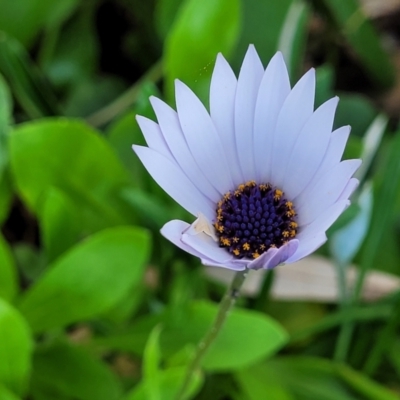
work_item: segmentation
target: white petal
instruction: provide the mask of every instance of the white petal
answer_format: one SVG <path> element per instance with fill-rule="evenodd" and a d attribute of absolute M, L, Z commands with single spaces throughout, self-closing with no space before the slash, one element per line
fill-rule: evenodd
<path fill-rule="evenodd" d="M 190 254 L 200 258 L 205 256 L 204 255 L 194 250 L 194 249 L 182 242 L 181 238 L 184 231 L 188 229 L 190 226 L 189 224 L 183 221 L 179 220 L 172 220 L 165 224 L 160 231 L 163 236 L 170 241 L 175 245 Z"/>
<path fill-rule="evenodd" d="M 279 248 L 280 249 L 271 248 L 249 264 L 248 267 L 250 269 L 270 269 L 274 268 L 280 264 L 285 263 L 296 251 L 299 245 L 299 241 L 297 239 L 293 239 Z"/>
<path fill-rule="evenodd" d="M 261 81 L 256 104 L 254 122 L 254 153 L 257 178 L 258 182 L 268 182 L 270 179 L 270 161 L 272 153 L 272 148 L 271 144 L 279 113 L 283 103 L 290 91 L 290 83 L 286 66 L 281 52 L 277 52 L 268 65 Z"/>
<path fill-rule="evenodd" d="M 319 233 L 315 236 L 310 236 L 305 239 L 299 241 L 299 246 L 297 250 L 285 263 L 292 263 L 297 261 L 307 256 L 316 250 L 320 247 L 326 242 L 327 238 L 325 233 Z"/>
<path fill-rule="evenodd" d="M 151 97 L 150 101 L 156 114 L 163 136 L 172 154 L 180 167 L 192 182 L 198 188 L 200 192 L 216 203 L 221 198 L 221 193 L 216 190 L 206 178 L 198 166 L 187 144 L 180 125 L 178 117 L 175 111 L 165 103 L 155 97 Z"/>
<path fill-rule="evenodd" d="M 338 102 L 337 97 L 327 101 L 323 104 L 314 112 L 301 131 L 293 148 L 292 152 L 287 160 L 287 165 L 282 167 L 285 171 L 284 181 L 282 186 L 288 199 L 294 199 L 306 186 L 311 181 L 322 161 L 327 149 L 330 140 L 335 112 Z"/>
<path fill-rule="evenodd" d="M 135 145 L 133 149 L 140 159 L 149 173 L 153 178 L 172 198 L 193 215 L 197 215 L 201 212 L 210 220 L 215 217 L 214 203 L 200 192 L 178 166 L 162 155 L 149 148 Z"/>
<path fill-rule="evenodd" d="M 239 271 L 239 270 L 243 270 L 247 267 L 245 263 L 239 263 L 234 261 L 242 261 L 240 260 L 236 260 L 228 261 L 223 264 L 217 262 L 213 260 L 208 258 L 208 255 L 195 250 L 195 249 L 181 241 L 183 233 L 187 231 L 190 226 L 189 224 L 183 221 L 177 220 L 173 220 L 165 224 L 161 230 L 161 234 L 175 245 L 188 253 L 201 259 L 201 261 L 204 265 L 221 267 Z"/>
<path fill-rule="evenodd" d="M 254 157 L 253 130 L 255 108 L 259 86 L 261 81 L 264 70 L 259 57 L 253 45 L 250 45 L 243 62 L 239 75 L 236 93 L 235 106 L 235 127 L 236 143 L 239 160 L 244 180 L 245 181 L 256 179 Z"/>
<path fill-rule="evenodd" d="M 148 147 L 154 150 L 163 155 L 175 163 L 175 160 L 168 147 L 167 143 L 166 143 L 159 126 L 157 123 L 145 117 L 137 115 L 136 119 L 141 130 L 147 143 Z"/>
<path fill-rule="evenodd" d="M 339 163 L 343 154 L 350 132 L 350 126 L 344 126 L 332 132 L 328 147 L 321 164 L 307 187 L 307 189 L 317 182 L 321 177 Z"/>
<path fill-rule="evenodd" d="M 305 239 L 309 237 L 315 237 L 318 233 L 326 231 L 336 220 L 343 212 L 349 204 L 349 200 L 342 200 L 337 202 L 322 212 L 314 221 L 300 229 L 299 233 L 296 237 L 300 240 Z"/>
<path fill-rule="evenodd" d="M 201 102 L 189 88 L 180 81 L 175 81 L 176 99 L 179 120 L 189 148 L 196 162 L 203 173 L 219 193 L 223 194 L 235 187 L 232 178 L 222 145 L 221 140 L 209 115 Z"/>
<path fill-rule="evenodd" d="M 343 191 L 338 200 L 347 200 L 357 188 L 359 184 L 359 180 L 355 178 L 351 178 L 350 180 Z"/>
<path fill-rule="evenodd" d="M 306 122 L 311 116 L 313 112 L 315 89 L 315 70 L 311 69 L 297 83 L 287 97 L 282 106 L 278 119 L 272 143 L 271 172 L 271 183 L 276 186 L 281 187 L 284 179 L 285 168 L 297 138 Z"/>
<path fill-rule="evenodd" d="M 210 94 L 210 111 L 211 117 L 220 137 L 231 172 L 233 181 L 236 186 L 244 182 L 240 167 L 236 146 L 234 123 L 234 115 L 235 99 L 237 80 L 230 66 L 221 54 L 218 54 L 211 81 Z"/>
<path fill-rule="evenodd" d="M 214 261 L 219 264 L 226 264 L 230 262 L 234 257 L 224 248 L 219 247 L 218 241 L 216 241 L 210 236 L 202 232 L 194 234 L 188 230 L 182 236 L 182 242 L 189 246 L 199 253 L 204 255 L 204 258 Z"/>
<path fill-rule="evenodd" d="M 318 217 L 321 213 L 337 201 L 351 177 L 360 165 L 362 160 L 347 160 L 338 164 L 318 181 L 308 194 L 307 199 L 300 205 L 296 203 L 295 205 L 298 216 L 298 222 L 300 227 L 304 225 L 308 224 Z"/>

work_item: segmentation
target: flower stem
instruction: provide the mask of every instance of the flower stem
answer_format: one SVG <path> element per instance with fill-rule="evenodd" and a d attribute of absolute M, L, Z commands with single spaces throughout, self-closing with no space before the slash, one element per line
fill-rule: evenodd
<path fill-rule="evenodd" d="M 207 352 L 210 346 L 215 340 L 222 328 L 230 310 L 236 301 L 239 295 L 239 291 L 247 275 L 248 271 L 247 269 L 236 273 L 220 304 L 218 313 L 211 328 L 198 344 L 197 349 L 189 366 L 184 380 L 177 397 L 177 400 L 183 400 L 193 376 L 199 367 L 203 358 Z"/>

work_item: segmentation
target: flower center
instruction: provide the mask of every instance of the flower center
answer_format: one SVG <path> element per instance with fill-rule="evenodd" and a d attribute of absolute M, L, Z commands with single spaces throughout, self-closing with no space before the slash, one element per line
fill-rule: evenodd
<path fill-rule="evenodd" d="M 220 247 L 224 247 L 237 258 L 256 258 L 273 246 L 278 248 L 296 236 L 298 225 L 294 219 L 296 215 L 293 204 L 284 197 L 284 193 L 280 189 L 272 187 L 269 183 L 257 185 L 255 181 L 250 181 L 245 184 L 240 184 L 234 192 L 227 192 L 218 203 L 216 220 L 214 224 Z"/>

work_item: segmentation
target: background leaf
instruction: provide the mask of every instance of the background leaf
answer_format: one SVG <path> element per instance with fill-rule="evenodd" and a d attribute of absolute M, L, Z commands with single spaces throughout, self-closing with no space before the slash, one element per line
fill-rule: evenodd
<path fill-rule="evenodd" d="M 137 228 L 119 227 L 109 229 L 98 233 L 72 249 L 55 263 L 33 287 L 25 293 L 19 305 L 21 311 L 26 317 L 35 332 L 41 332 L 47 329 L 61 327 L 81 320 L 93 318 L 107 311 L 123 298 L 132 287 L 140 281 L 150 249 L 150 239 L 147 232 Z"/>

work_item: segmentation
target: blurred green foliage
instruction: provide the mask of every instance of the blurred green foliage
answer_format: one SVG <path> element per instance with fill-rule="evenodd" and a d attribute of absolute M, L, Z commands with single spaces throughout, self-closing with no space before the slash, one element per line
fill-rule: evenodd
<path fill-rule="evenodd" d="M 224 286 L 208 278 L 197 261 L 160 238 L 159 229 L 166 221 L 188 215 L 154 183 L 131 150 L 131 145 L 145 143 L 134 117 L 138 114 L 155 119 L 148 98 L 154 94 L 173 105 L 173 81 L 183 79 L 207 105 L 210 79 L 217 52 L 222 52 L 238 72 L 248 44 L 254 43 L 265 65 L 278 49 L 284 54 L 293 84 L 308 67 L 317 67 L 316 107 L 338 93 L 341 99 L 334 126 L 352 125 L 352 131 L 344 158 L 363 157 L 364 165 L 359 172 L 361 183 L 352 205 L 330 230 L 330 244 L 320 251 L 336 263 L 340 294 L 337 305 L 299 300 L 275 301 L 269 294 L 274 275 L 267 276 L 255 298 L 242 297 L 185 393 L 186 399 L 278 400 L 397 399 L 400 394 L 400 289 L 372 304 L 359 302 L 365 276 L 372 268 L 400 275 L 400 132 L 396 131 L 400 116 L 392 110 L 389 122 L 376 98 L 395 85 L 395 68 L 375 26 L 356 0 L 275 0 L 267 1 L 245 0 L 102 0 L 76 1 L 0 0 L 0 223 L 0 400 L 171 400 L 176 397 L 195 346 L 213 320 Z M 345 270 L 352 261 L 361 267 L 354 289 L 346 287 Z"/>

